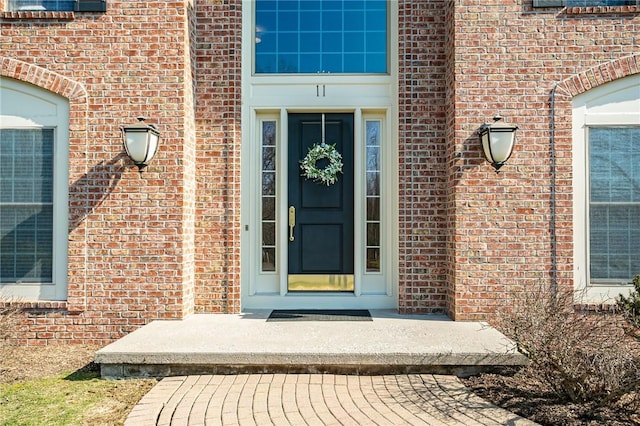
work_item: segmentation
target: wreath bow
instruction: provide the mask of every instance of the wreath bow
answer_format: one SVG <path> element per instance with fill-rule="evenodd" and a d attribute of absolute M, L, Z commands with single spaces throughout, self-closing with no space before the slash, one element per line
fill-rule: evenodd
<path fill-rule="evenodd" d="M 316 182 L 322 183 L 328 186 L 337 182 L 337 173 L 342 173 L 343 164 L 341 154 L 335 149 L 335 144 L 331 145 L 323 143 L 312 145 L 304 159 L 300 162 L 300 166 L 303 172 L 303 176 Z M 317 167 L 318 160 L 328 159 L 328 165 L 321 169 Z"/>

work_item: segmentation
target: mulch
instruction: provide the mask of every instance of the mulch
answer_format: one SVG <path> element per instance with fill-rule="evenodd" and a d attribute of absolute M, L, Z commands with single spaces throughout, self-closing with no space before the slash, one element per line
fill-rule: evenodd
<path fill-rule="evenodd" d="M 640 407 L 636 398 L 631 394 L 612 405 L 602 407 L 596 402 L 577 404 L 569 402 L 560 398 L 550 389 L 523 371 L 507 375 L 485 374 L 468 378 L 463 380 L 466 386 L 479 396 L 499 406 L 542 425 L 589 426 L 603 425 L 612 426 L 640 425 Z"/>

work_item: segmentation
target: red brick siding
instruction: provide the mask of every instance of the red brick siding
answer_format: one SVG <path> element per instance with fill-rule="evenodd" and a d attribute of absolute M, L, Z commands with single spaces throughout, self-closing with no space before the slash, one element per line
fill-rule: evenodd
<path fill-rule="evenodd" d="M 0 73 L 64 95 L 70 102 L 70 178 L 69 301 L 29 304 L 21 331 L 23 341 L 33 345 L 55 340 L 83 343 L 107 342 L 156 318 L 180 318 L 192 312 L 239 312 L 240 304 L 241 0 L 109 2 L 107 14 L 44 13 L 33 17 L 0 14 Z M 467 0 L 461 1 L 399 0 L 399 103 L 399 310 L 406 312 L 447 312 L 456 319 L 488 319 L 498 307 L 509 302 L 508 292 L 548 281 L 570 289 L 573 283 L 571 132 L 571 98 L 577 94 L 614 79 L 639 72 L 638 41 L 640 18 L 626 8 L 594 10 L 532 9 L 530 0 Z M 520 127 L 515 154 L 498 176 L 482 157 L 475 130 L 498 112 Z M 119 126 L 130 122 L 139 114 L 160 126 L 163 138 L 159 154 L 142 176 L 123 155 Z M 556 129 L 553 150 L 550 141 L 552 123 Z M 550 95 L 556 86 L 553 112 Z"/>
<path fill-rule="evenodd" d="M 77 342 L 110 341 L 155 318 L 180 318 L 193 309 L 195 272 L 193 261 L 195 254 L 193 224 L 195 220 L 195 133 L 190 52 L 185 42 L 189 21 L 185 2 L 148 1 L 135 3 L 110 1 L 107 14 L 72 14 L 73 19 L 57 19 L 55 14 L 45 14 L 46 19 L 1 19 L 0 24 L 1 37 L 2 75 L 33 83 L 70 99 L 70 169 L 69 300 L 59 308 L 49 310 L 44 303 L 36 310 L 29 310 L 25 320 L 32 332 L 23 335 L 25 339 L 66 340 Z M 144 116 L 162 130 L 162 143 L 157 157 L 141 176 L 123 153 L 119 126 L 133 122 L 138 115 Z"/>
<path fill-rule="evenodd" d="M 423 1 L 399 1 L 399 98 L 398 102 L 399 120 L 399 196 L 400 200 L 399 237 L 399 310 L 403 312 L 443 312 L 446 308 L 446 246 L 447 230 L 445 200 L 446 195 L 445 138 L 446 131 L 445 82 L 446 61 L 445 42 L 445 10 L 443 2 Z"/>
<path fill-rule="evenodd" d="M 573 284 L 572 233 L 571 98 L 581 90 L 565 92 L 564 88 L 573 84 L 586 84 L 585 89 L 607 82 L 606 73 L 591 73 L 589 69 L 608 70 L 630 61 L 624 58 L 637 53 L 640 19 L 637 14 L 618 14 L 567 13 L 560 9 L 532 9 L 530 1 L 500 0 L 471 0 L 455 3 L 455 142 L 462 155 L 449 161 L 450 189 L 454 200 L 451 210 L 455 217 L 452 233 L 452 292 L 454 300 L 448 313 L 457 319 L 489 318 L 498 306 L 508 303 L 508 292 L 512 289 L 525 289 L 537 283 L 555 281 L 558 286 L 570 288 Z M 498 176 L 484 161 L 474 132 L 482 122 L 498 112 L 520 127 L 516 152 Z M 554 109 L 556 132 L 554 152 L 550 146 L 551 91 L 556 83 L 561 83 Z M 638 71 L 630 65 L 618 78 Z M 591 12 L 586 9 L 572 12 Z"/>
<path fill-rule="evenodd" d="M 196 246 L 197 250 L 195 262 L 197 281 L 195 308 L 196 312 L 240 312 L 240 193 L 241 107 L 240 101 L 241 73 L 241 0 L 208 0 L 197 2 L 196 62 L 197 90 L 196 116 L 198 141 Z"/>

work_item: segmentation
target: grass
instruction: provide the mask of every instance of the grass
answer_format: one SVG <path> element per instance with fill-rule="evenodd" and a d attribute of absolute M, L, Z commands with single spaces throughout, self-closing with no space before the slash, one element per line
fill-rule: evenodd
<path fill-rule="evenodd" d="M 33 374 L 33 370 L 39 370 L 38 363 L 28 363 L 23 360 L 24 377 L 0 381 L 0 426 L 35 425 L 39 426 L 108 425 L 122 425 L 133 407 L 157 382 L 151 379 L 121 380 L 101 380 L 95 365 L 90 364 L 78 369 L 65 371 L 60 367 L 55 375 L 47 371 L 42 374 Z M 7 357 L 1 361 L 8 362 Z"/>

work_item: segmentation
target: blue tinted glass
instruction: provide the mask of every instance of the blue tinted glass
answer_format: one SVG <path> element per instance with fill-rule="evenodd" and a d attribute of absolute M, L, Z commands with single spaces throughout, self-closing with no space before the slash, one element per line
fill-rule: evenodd
<path fill-rule="evenodd" d="M 348 32 L 344 37 L 344 52 L 364 52 L 365 48 L 365 42 L 364 35 L 361 33 L 350 34 Z"/>
<path fill-rule="evenodd" d="M 343 27 L 342 16 L 342 11 L 323 11 L 321 16 L 322 22 L 322 31 L 342 31 Z"/>
<path fill-rule="evenodd" d="M 345 0 L 344 3 L 344 9 L 347 10 L 363 10 L 365 5 L 366 0 Z"/>
<path fill-rule="evenodd" d="M 363 11 L 347 11 L 344 13 L 345 31 L 356 31 L 364 33 L 365 24 L 364 26 L 365 18 L 364 20 L 365 15 Z"/>
<path fill-rule="evenodd" d="M 335 73 L 339 73 L 343 69 L 342 58 L 342 54 L 323 54 L 322 56 L 323 72 Z"/>
<path fill-rule="evenodd" d="M 278 25 L 279 31 L 299 31 L 298 22 L 298 12 L 283 12 L 279 14 L 279 22 L 278 20 L 279 26 Z"/>
<path fill-rule="evenodd" d="M 386 10 L 370 10 L 365 13 L 365 18 L 367 27 L 371 28 L 373 30 L 381 30 L 386 28 Z"/>
<path fill-rule="evenodd" d="M 278 38 L 278 46 L 280 51 L 290 53 L 297 53 L 299 49 L 298 44 L 297 33 L 281 33 Z"/>
<path fill-rule="evenodd" d="M 302 53 L 300 56 L 300 73 L 315 73 L 322 67 L 321 62 L 321 58 L 320 54 L 315 53 L 311 54 L 306 54 Z"/>
<path fill-rule="evenodd" d="M 300 48 L 301 52 L 316 52 L 320 51 L 321 42 L 319 33 L 300 33 Z"/>
<path fill-rule="evenodd" d="M 300 14 L 300 21 L 302 24 L 300 30 L 302 32 L 315 32 L 319 34 L 321 26 L 320 11 L 301 11 Z"/>
<path fill-rule="evenodd" d="M 299 71 L 298 63 L 299 55 L 295 53 L 290 54 L 286 53 L 282 53 L 278 55 L 278 66 L 279 72 L 286 73 L 298 73 Z"/>
<path fill-rule="evenodd" d="M 342 44 L 342 33 L 327 33 L 325 32 L 322 36 L 322 48 L 323 52 L 339 53 L 343 51 Z"/>
<path fill-rule="evenodd" d="M 276 10 L 278 1 L 272 0 L 262 0 L 257 2 L 256 3 L 256 10 L 258 13 L 262 12 L 266 10 Z"/>
<path fill-rule="evenodd" d="M 279 71 L 276 65 L 277 61 L 277 56 L 274 54 L 256 54 L 256 73 L 275 73 Z"/>
<path fill-rule="evenodd" d="M 387 0 L 256 0 L 255 69 L 256 73 L 316 73 L 320 72 L 343 73 L 387 73 L 387 15 Z"/>
<path fill-rule="evenodd" d="M 367 38 L 366 43 L 367 49 L 369 52 L 384 53 L 386 52 L 386 41 L 387 41 L 385 33 L 379 32 L 381 33 L 370 33 Z"/>
<path fill-rule="evenodd" d="M 366 59 L 365 68 L 371 71 L 368 72 L 375 73 L 382 73 L 386 71 L 387 67 L 386 58 L 386 54 L 367 54 L 365 58 Z"/>
<path fill-rule="evenodd" d="M 302 10 L 320 10 L 322 1 L 320 0 L 303 0 L 299 2 L 299 8 Z M 257 0 L 258 3 L 263 0 Z"/>
<path fill-rule="evenodd" d="M 345 54 L 344 57 L 345 65 L 345 69 L 351 70 L 356 69 L 361 69 L 365 68 L 365 54 Z"/>
<path fill-rule="evenodd" d="M 298 9 L 298 3 L 300 3 L 296 0 L 280 0 L 278 3 L 277 1 L 279 9 L 282 10 L 297 11 Z"/>

